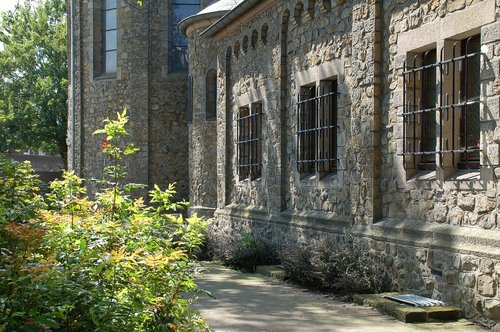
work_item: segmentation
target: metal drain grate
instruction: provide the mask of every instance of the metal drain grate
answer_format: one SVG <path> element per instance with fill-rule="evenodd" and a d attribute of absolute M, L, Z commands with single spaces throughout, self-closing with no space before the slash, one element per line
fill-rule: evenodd
<path fill-rule="evenodd" d="M 412 294 L 400 294 L 398 295 L 385 295 L 384 297 L 406 304 L 408 304 L 417 307 L 426 307 L 441 306 L 445 306 L 446 304 L 444 302 L 421 296 Z"/>

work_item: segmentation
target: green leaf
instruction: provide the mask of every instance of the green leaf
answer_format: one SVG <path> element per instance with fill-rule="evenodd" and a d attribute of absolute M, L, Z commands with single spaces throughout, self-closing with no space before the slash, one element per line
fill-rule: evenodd
<path fill-rule="evenodd" d="M 39 316 L 35 318 L 35 321 L 48 327 L 53 328 L 59 329 L 60 327 L 60 325 L 54 320 L 50 318 L 41 316 Z"/>
<path fill-rule="evenodd" d="M 81 239 L 79 240 L 79 244 L 80 250 L 84 253 L 86 253 L 87 247 L 87 243 L 85 239 Z"/>

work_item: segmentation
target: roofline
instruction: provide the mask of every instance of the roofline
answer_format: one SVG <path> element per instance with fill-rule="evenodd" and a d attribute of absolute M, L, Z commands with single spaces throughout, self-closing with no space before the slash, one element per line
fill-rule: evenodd
<path fill-rule="evenodd" d="M 203 36 L 211 37 L 217 33 L 229 24 L 236 20 L 239 17 L 249 9 L 257 4 L 263 0 L 245 0 L 236 6 L 236 7 L 229 11 L 217 21 L 200 34 Z"/>
<path fill-rule="evenodd" d="M 181 20 L 178 24 L 178 28 L 181 33 L 185 36 L 186 36 L 186 31 L 188 26 L 198 21 L 205 20 L 203 19 L 208 19 L 217 18 L 222 16 L 228 12 L 228 10 L 222 10 L 220 11 L 212 12 L 201 14 L 195 14 Z"/>

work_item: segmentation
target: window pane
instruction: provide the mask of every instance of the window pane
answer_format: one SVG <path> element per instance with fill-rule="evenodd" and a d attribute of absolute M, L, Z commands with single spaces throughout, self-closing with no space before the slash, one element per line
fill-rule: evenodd
<path fill-rule="evenodd" d="M 170 43 L 172 47 L 181 46 L 188 46 L 188 40 L 183 35 L 178 32 L 175 32 L 171 34 L 171 39 Z M 176 27 L 172 27 L 172 29 L 176 29 Z"/>
<path fill-rule="evenodd" d="M 188 43 L 186 38 L 179 33 L 177 25 L 182 19 L 195 14 L 200 10 L 200 0 L 173 0 L 171 3 L 171 10 L 169 38 L 170 49 L 169 60 L 169 71 L 172 72 L 186 71 L 188 67 L 187 47 Z"/>
<path fill-rule="evenodd" d="M 179 71 L 186 71 L 188 67 L 187 58 L 187 48 L 183 47 L 176 47 L 171 49 L 170 56 L 170 71 L 174 72 Z"/>
<path fill-rule="evenodd" d="M 186 4 L 187 5 L 199 5 L 200 3 L 200 1 L 198 0 L 173 0 L 172 3 L 172 5 Z"/>
<path fill-rule="evenodd" d="M 187 17 L 195 14 L 199 12 L 199 5 L 173 5 L 172 12 L 172 24 L 177 25 L 178 22 Z"/>
<path fill-rule="evenodd" d="M 105 36 L 105 49 L 106 51 L 111 50 L 116 50 L 117 48 L 117 32 L 116 30 L 112 30 L 110 31 L 106 31 Z"/>
<path fill-rule="evenodd" d="M 117 70 L 117 51 L 113 50 L 114 51 L 109 51 L 105 52 L 105 73 L 115 73 Z"/>
<path fill-rule="evenodd" d="M 105 28 L 107 30 L 111 30 L 116 29 L 116 9 L 112 10 L 109 10 L 105 12 L 105 23 L 106 21 Z"/>
<path fill-rule="evenodd" d="M 105 9 L 109 9 L 116 8 L 116 0 L 105 0 Z"/>

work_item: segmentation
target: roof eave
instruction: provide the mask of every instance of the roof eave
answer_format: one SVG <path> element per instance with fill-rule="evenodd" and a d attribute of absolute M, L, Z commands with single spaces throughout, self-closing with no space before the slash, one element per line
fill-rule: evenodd
<path fill-rule="evenodd" d="M 236 6 L 236 7 L 229 11 L 217 21 L 201 33 L 201 35 L 207 37 L 211 37 L 220 31 L 229 24 L 234 21 L 244 13 L 251 8 L 263 0 L 245 0 Z"/>
<path fill-rule="evenodd" d="M 224 10 L 220 11 L 212 12 L 201 14 L 195 14 L 181 20 L 178 24 L 178 28 L 181 33 L 186 37 L 186 33 L 187 27 L 194 23 L 202 20 L 211 19 L 223 16 L 228 12 L 227 10 Z"/>

